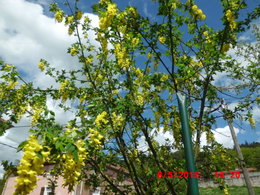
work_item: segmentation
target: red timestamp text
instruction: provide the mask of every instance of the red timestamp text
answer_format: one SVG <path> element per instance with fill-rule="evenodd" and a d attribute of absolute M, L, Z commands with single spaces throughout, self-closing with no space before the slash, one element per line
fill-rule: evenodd
<path fill-rule="evenodd" d="M 200 173 L 199 171 L 191 172 L 182 172 L 175 171 L 171 172 L 158 172 L 157 174 L 157 178 L 201 178 L 203 177 Z M 240 172 L 231 172 L 233 171 L 227 172 L 221 171 L 219 172 L 214 172 L 213 175 L 217 178 L 240 178 Z"/>
<path fill-rule="evenodd" d="M 181 172 L 175 171 L 173 172 L 158 172 L 157 175 L 158 178 L 200 178 L 200 172 L 197 171 L 193 172 Z"/>
<path fill-rule="evenodd" d="M 222 171 L 218 172 L 214 172 L 216 178 L 240 178 L 240 172 L 231 172 L 233 171 L 227 172 Z"/>

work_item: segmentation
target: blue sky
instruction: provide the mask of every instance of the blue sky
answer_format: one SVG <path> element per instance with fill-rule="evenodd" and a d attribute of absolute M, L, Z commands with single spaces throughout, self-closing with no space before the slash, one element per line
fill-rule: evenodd
<path fill-rule="evenodd" d="M 25 77 L 27 81 L 33 81 L 35 85 L 40 87 L 59 86 L 50 78 L 46 77 L 43 73 L 38 70 L 37 65 L 42 57 L 58 68 L 71 69 L 73 64 L 77 64 L 77 60 L 66 53 L 67 49 L 76 39 L 68 36 L 66 27 L 62 24 L 56 22 L 48 11 L 48 4 L 52 0 L 32 0 L 28 1 L 24 0 L 0 0 L 0 58 L 7 63 L 13 64 L 18 67 Z M 240 123 L 236 121 L 241 127 L 235 124 L 238 139 L 240 143 L 257 141 L 260 142 L 260 108 L 254 107 L 253 113 L 257 123 L 256 130 L 251 129 L 247 122 Z M 16 147 L 22 141 L 28 136 L 28 131 L 30 122 L 28 118 L 24 117 L 19 123 L 15 125 L 16 127 L 9 130 L 4 136 L 0 137 L 0 142 Z M 196 2 L 207 16 L 206 22 L 214 29 L 218 29 L 222 27 L 220 19 L 222 11 L 218 0 L 201 0 Z M 121 9 L 128 5 L 136 6 L 141 15 L 148 17 L 152 20 L 157 20 L 156 13 L 156 5 L 149 0 L 133 0 L 127 1 L 117 0 L 118 6 Z M 213 128 L 216 140 L 228 147 L 233 147 L 230 135 L 229 129 L 226 122 L 219 120 L 215 127 Z M 65 125 L 67 121 L 73 118 L 72 113 L 68 112 L 64 113 L 58 106 L 59 102 L 47 100 L 48 107 L 56 112 L 56 120 Z M 14 152 L 14 149 L 0 145 L 0 160 L 12 160 L 19 159 L 22 154 Z M 98 25 L 98 17 L 92 14 L 92 10 L 89 6 L 98 1 L 91 0 L 82 0 L 80 7 L 92 20 L 93 25 Z M 173 139 L 169 133 L 163 134 L 162 130 L 156 138 L 159 143 L 165 143 L 165 138 Z M 243 11 L 242 18 L 249 11 L 257 5 L 256 0 L 248 0 L 249 8 Z M 252 34 L 248 31 L 239 35 L 241 39 L 245 39 L 253 42 Z M 222 73 L 215 76 L 216 82 L 229 82 Z M 237 104 L 229 99 L 229 107 L 232 108 Z M 90 32 L 90 36 L 93 44 L 97 44 L 94 40 L 94 34 Z M 202 137 L 202 143 L 205 143 L 205 133 Z M 254 22 L 260 26 L 259 19 Z M 144 139 L 139 141 L 144 145 Z M 237 59 L 243 61 L 244 59 Z"/>

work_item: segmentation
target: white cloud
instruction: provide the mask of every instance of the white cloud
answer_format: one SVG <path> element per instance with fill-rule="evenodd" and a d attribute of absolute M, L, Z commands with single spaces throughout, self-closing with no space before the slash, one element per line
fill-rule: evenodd
<path fill-rule="evenodd" d="M 233 148 L 234 144 L 230 131 L 229 126 L 225 126 L 224 128 L 218 128 L 213 131 L 212 131 L 214 135 L 216 141 L 221 144 L 226 148 Z M 201 143 L 202 147 L 207 145 L 206 137 L 206 133 L 204 132 L 201 137 Z M 236 135 L 242 132 L 239 129 L 234 127 L 235 133 Z M 243 131 L 242 133 L 244 133 Z"/>
<path fill-rule="evenodd" d="M 230 131 L 229 126 L 225 126 L 224 128 L 218 128 L 212 131 L 214 135 L 216 141 L 221 144 L 226 148 L 233 148 L 234 145 L 232 137 Z M 155 130 L 151 130 L 153 131 L 149 134 L 153 136 L 153 137 L 159 144 L 160 146 L 165 145 L 166 145 L 167 142 L 166 139 L 170 139 L 168 143 L 172 144 L 174 141 L 173 134 L 168 131 L 164 133 L 163 131 L 163 127 L 161 127 L 157 135 L 154 135 Z M 147 151 L 148 147 L 147 143 L 144 136 L 142 136 L 139 140 L 139 150 L 144 152 Z M 202 147 L 207 145 L 206 134 L 204 131 L 201 136 L 201 147 Z M 239 130 L 239 129 L 234 127 L 235 132 L 236 136 L 238 133 L 246 133 L 243 131 Z M 196 137 L 196 133 L 193 137 L 193 139 L 194 141 Z M 172 150 L 175 151 L 177 150 Z"/>
<path fill-rule="evenodd" d="M 258 107 L 254 107 L 252 111 L 253 117 L 256 121 L 258 123 L 260 123 L 260 108 Z"/>
<path fill-rule="evenodd" d="M 67 70 L 75 69 L 79 65 L 76 57 L 72 57 L 67 53 L 67 49 L 72 43 L 76 41 L 76 37 L 68 35 L 67 28 L 63 24 L 57 23 L 54 19 L 44 15 L 42 6 L 38 4 L 25 1 L 26 0 L 2 0 L 0 3 L 1 10 L 0 15 L 0 56 L 5 62 L 13 64 L 17 66 L 20 71 L 21 69 L 27 78 L 27 79 L 35 81 L 40 87 L 44 87 L 54 85 L 54 80 L 48 79 L 44 79 L 43 74 L 38 70 L 37 65 L 41 58 L 45 59 L 53 66 L 59 69 L 63 68 Z M 92 21 L 92 26 L 98 26 L 98 16 L 91 14 L 86 14 Z M 94 32 L 90 30 L 89 34 L 90 42 L 97 45 Z M 46 3 L 46 1 L 41 1 L 41 3 Z"/>
<path fill-rule="evenodd" d="M 159 131 L 157 132 L 159 133 L 155 133 L 155 129 L 152 130 L 150 134 L 154 139 L 160 146 L 165 145 L 166 145 L 167 141 L 165 140 L 169 139 L 169 142 L 168 143 L 172 144 L 174 141 L 173 135 L 168 131 L 164 133 L 163 131 L 163 127 L 160 127 Z M 138 142 L 139 146 L 139 148 L 138 149 L 142 151 L 147 151 L 148 147 L 148 145 L 146 141 L 144 136 L 142 136 L 139 140 Z"/>

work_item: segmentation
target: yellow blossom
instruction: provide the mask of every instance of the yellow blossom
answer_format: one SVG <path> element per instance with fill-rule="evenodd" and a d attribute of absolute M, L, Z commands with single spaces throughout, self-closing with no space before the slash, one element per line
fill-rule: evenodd
<path fill-rule="evenodd" d="M 74 30 L 74 28 L 70 27 L 68 29 L 68 34 L 71 35 L 73 34 Z"/>
<path fill-rule="evenodd" d="M 15 87 L 18 83 L 18 81 L 10 81 L 9 85 L 6 87 L 7 90 L 11 90 L 15 88 Z"/>
<path fill-rule="evenodd" d="M 84 22 L 87 22 L 85 23 L 89 22 L 90 22 L 90 21 L 89 17 L 85 16 L 84 18 Z"/>
<path fill-rule="evenodd" d="M 117 59 L 118 65 L 118 66 L 122 68 L 126 67 L 124 68 L 129 68 L 129 67 L 131 63 L 129 57 L 128 57 L 126 48 L 124 47 L 120 44 L 115 44 L 114 47 L 115 47 L 114 52 Z"/>
<path fill-rule="evenodd" d="M 140 68 L 137 68 L 135 71 L 135 72 L 137 76 L 137 77 L 142 78 L 143 77 L 143 73 L 141 72 Z"/>
<path fill-rule="evenodd" d="M 132 46 L 134 47 L 138 45 L 140 41 L 140 39 L 138 38 L 132 38 L 131 43 L 132 41 Z"/>
<path fill-rule="evenodd" d="M 105 137 L 101 135 L 98 131 L 91 129 L 89 129 L 90 135 L 90 144 L 91 144 L 93 148 L 98 149 L 101 147 L 102 141 L 104 138 Z"/>
<path fill-rule="evenodd" d="M 191 11 L 192 15 L 193 15 L 197 18 L 201 20 L 205 20 L 206 18 L 206 16 L 201 9 L 199 9 L 197 5 L 194 5 L 191 7 Z"/>
<path fill-rule="evenodd" d="M 62 175 L 62 176 L 65 180 L 63 184 L 63 186 L 68 186 L 69 190 L 71 191 L 75 185 L 79 183 L 79 179 L 81 175 L 81 168 L 85 166 L 85 162 L 84 162 L 86 159 L 88 154 L 86 150 L 86 146 L 84 140 L 78 140 L 76 143 L 76 144 L 78 151 L 78 159 L 76 160 L 74 159 L 72 154 L 70 153 L 66 153 L 62 155 L 62 159 L 64 160 Z"/>
<path fill-rule="evenodd" d="M 100 29 L 105 30 L 110 26 L 111 22 L 111 21 L 117 13 L 117 9 L 116 4 L 112 3 L 109 3 L 107 9 L 107 10 L 104 16 L 100 18 L 99 23 L 99 25 Z"/>
<path fill-rule="evenodd" d="M 223 53 L 227 52 L 230 48 L 230 44 L 223 44 L 222 48 L 221 49 L 222 54 Z"/>
<path fill-rule="evenodd" d="M 162 44 L 164 44 L 166 40 L 167 39 L 163 36 L 159 36 L 161 37 L 158 37 L 159 42 Z"/>
<path fill-rule="evenodd" d="M 39 159 L 37 153 L 41 151 L 43 148 L 38 142 L 36 137 L 32 135 L 31 135 L 28 140 L 26 145 L 24 147 L 24 153 L 19 165 L 17 168 L 18 177 L 16 178 L 16 182 L 14 195 L 24 195 L 28 194 L 33 191 L 33 190 L 36 186 L 37 178 L 36 176 L 42 174 L 43 172 L 43 164 L 49 154 L 49 152 L 46 153 L 42 152 L 44 154 L 42 159 Z"/>
<path fill-rule="evenodd" d="M 137 95 L 136 100 L 136 101 L 138 105 L 143 106 L 144 102 L 143 97 L 141 95 Z"/>
<path fill-rule="evenodd" d="M 252 117 L 248 119 L 249 122 L 252 127 L 255 127 L 255 121 Z"/>
<path fill-rule="evenodd" d="M 224 191 L 224 195 L 229 195 L 229 193 L 227 189 L 228 188 L 224 188 L 223 193 Z"/>
<path fill-rule="evenodd" d="M 67 25 L 73 23 L 74 19 L 74 16 L 67 16 L 65 24 Z"/>
<path fill-rule="evenodd" d="M 166 81 L 169 77 L 169 75 L 167 74 L 163 74 L 161 78 L 160 79 L 161 83 L 162 82 Z"/>
<path fill-rule="evenodd" d="M 42 60 L 41 60 L 38 65 L 39 69 L 42 71 L 44 71 L 45 67 L 45 62 Z"/>
<path fill-rule="evenodd" d="M 31 124 L 32 126 L 36 124 L 40 118 L 41 117 L 41 113 L 45 110 L 43 108 L 39 108 L 35 107 L 37 108 L 33 108 L 33 112 Z"/>
<path fill-rule="evenodd" d="M 70 49 L 70 53 L 73 57 L 74 56 L 78 53 L 77 49 L 73 47 L 73 48 Z"/>
<path fill-rule="evenodd" d="M 204 31 L 203 34 L 205 37 L 208 37 L 209 33 L 208 35 L 208 31 Z"/>
<path fill-rule="evenodd" d="M 235 21 L 234 22 L 235 17 L 232 12 L 231 10 L 227 10 L 225 14 L 226 17 L 229 23 L 230 28 L 233 30 L 235 29 L 237 25 Z"/>
<path fill-rule="evenodd" d="M 61 23 L 63 19 L 63 11 L 61 10 L 59 10 L 55 13 L 54 18 L 60 23 Z"/>
<path fill-rule="evenodd" d="M 9 71 L 15 67 L 12 65 L 7 64 L 5 65 L 3 70 L 8 71 Z"/>
<path fill-rule="evenodd" d="M 113 127 L 116 129 L 120 129 L 122 126 L 125 119 L 121 114 L 116 114 L 114 111 L 112 114 L 112 118 L 111 116 L 113 123 Z"/>
<path fill-rule="evenodd" d="M 95 123 L 97 126 L 101 126 L 101 124 L 107 124 L 108 122 L 109 121 L 104 118 L 107 116 L 107 112 L 105 111 L 104 111 L 96 117 Z"/>
<path fill-rule="evenodd" d="M 128 10 L 134 18 L 137 18 L 138 16 L 137 10 L 133 7 L 129 7 Z"/>
<path fill-rule="evenodd" d="M 78 21 L 79 20 L 81 19 L 83 14 L 82 11 L 78 10 L 75 15 L 75 17 Z"/>
<path fill-rule="evenodd" d="M 93 57 L 90 57 L 86 58 L 85 63 L 86 61 L 86 64 L 92 63 L 93 61 Z"/>
<path fill-rule="evenodd" d="M 176 3 L 172 3 L 172 8 L 174 11 L 177 7 Z"/>
<path fill-rule="evenodd" d="M 153 56 L 150 52 L 147 54 L 148 59 L 151 59 Z"/>

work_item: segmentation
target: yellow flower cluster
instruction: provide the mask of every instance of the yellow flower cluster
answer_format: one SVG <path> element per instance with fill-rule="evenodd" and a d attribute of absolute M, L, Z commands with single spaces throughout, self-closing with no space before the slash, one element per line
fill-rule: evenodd
<path fill-rule="evenodd" d="M 97 127 L 99 127 L 103 124 L 101 123 L 106 124 L 109 122 L 109 121 L 104 118 L 107 116 L 107 112 L 105 111 L 102 112 L 102 113 L 97 116 L 95 120 L 95 125 L 96 123 Z"/>
<path fill-rule="evenodd" d="M 159 36 L 161 37 L 158 37 L 159 42 L 162 44 L 164 44 L 166 40 L 167 39 L 163 36 Z"/>
<path fill-rule="evenodd" d="M 136 70 L 135 68 L 135 72 L 138 78 L 142 78 L 143 76 L 143 74 L 141 70 L 139 69 L 141 68 L 137 68 Z"/>
<path fill-rule="evenodd" d="M 69 85 L 69 81 L 68 80 L 64 80 L 66 81 L 61 82 L 60 86 L 59 91 L 61 94 L 63 102 L 64 101 L 66 101 L 68 97 L 68 93 L 66 89 Z"/>
<path fill-rule="evenodd" d="M 203 65 L 201 61 L 196 61 L 191 58 L 190 65 L 192 67 L 197 67 L 195 66 L 202 67 L 203 67 Z"/>
<path fill-rule="evenodd" d="M 65 25 L 67 25 L 73 23 L 74 19 L 74 16 L 67 16 L 66 18 Z"/>
<path fill-rule="evenodd" d="M 50 153 L 48 150 L 48 152 L 40 151 L 44 148 L 38 143 L 36 136 L 31 135 L 27 143 L 24 148 L 24 153 L 20 163 L 17 169 L 18 176 L 16 180 L 17 184 L 15 186 L 15 190 L 14 195 L 26 195 L 33 191 L 33 190 L 36 186 L 37 181 L 37 177 L 36 176 L 41 174 L 43 173 L 43 169 L 42 169 L 44 161 L 45 161 Z M 36 153 L 41 152 L 43 158 L 39 160 L 38 154 Z"/>
<path fill-rule="evenodd" d="M 33 126 L 37 123 L 41 116 L 41 113 L 45 110 L 43 108 L 35 107 L 37 108 L 33 108 L 33 112 L 31 124 Z"/>
<path fill-rule="evenodd" d="M 135 47 L 139 44 L 140 40 L 139 38 L 135 37 L 131 39 L 132 46 Z"/>
<path fill-rule="evenodd" d="M 86 146 L 84 140 L 78 140 L 76 144 L 78 151 L 78 159 L 76 160 L 74 159 L 72 154 L 70 153 L 63 154 L 62 157 L 64 160 L 64 166 L 62 174 L 62 176 L 65 180 L 63 184 L 63 186 L 69 186 L 69 190 L 71 191 L 75 185 L 79 183 L 79 179 L 81 175 L 81 168 L 85 166 L 85 162 L 84 162 L 86 159 L 88 154 L 86 150 Z"/>
<path fill-rule="evenodd" d="M 190 120 L 190 128 L 191 132 L 195 132 L 196 128 L 196 126 L 195 121 Z"/>
<path fill-rule="evenodd" d="M 206 139 L 208 143 L 212 143 L 215 139 L 214 134 L 210 131 L 209 130 L 206 134 Z"/>
<path fill-rule="evenodd" d="M 113 127 L 116 129 L 120 129 L 122 126 L 125 119 L 124 118 L 121 114 L 117 115 L 114 111 L 112 114 L 112 118 L 111 116 L 113 123 Z"/>
<path fill-rule="evenodd" d="M 127 10 L 127 11 L 133 18 L 137 18 L 139 15 L 137 11 L 134 7 L 129 7 Z"/>
<path fill-rule="evenodd" d="M 101 17 L 99 21 L 99 26 L 101 30 L 106 30 L 111 24 L 111 20 L 112 20 L 115 15 L 116 17 L 116 15 L 118 11 L 116 6 L 117 5 L 113 3 L 109 3 L 107 7 L 107 12 L 106 10 L 105 16 Z"/>
<path fill-rule="evenodd" d="M 9 71 L 13 69 L 15 67 L 12 65 L 7 64 L 5 65 L 3 70 L 5 71 Z"/>
<path fill-rule="evenodd" d="M 73 47 L 73 48 L 70 49 L 70 53 L 73 57 L 74 56 L 78 53 L 77 49 Z"/>
<path fill-rule="evenodd" d="M 226 53 L 230 48 L 230 44 L 223 44 L 222 49 L 221 47 L 221 52 L 224 53 Z"/>
<path fill-rule="evenodd" d="M 115 49 L 114 48 L 115 55 L 117 59 L 119 67 L 123 68 L 126 67 L 124 68 L 129 68 L 130 64 L 130 60 L 128 56 L 127 57 L 127 52 L 125 47 L 124 47 L 120 44 L 116 44 L 114 45 Z"/>
<path fill-rule="evenodd" d="M 86 61 L 86 64 L 92 63 L 93 61 L 93 57 L 90 57 L 86 58 L 85 63 Z"/>
<path fill-rule="evenodd" d="M 70 27 L 68 29 L 68 34 L 71 35 L 73 34 L 74 30 L 74 28 Z"/>
<path fill-rule="evenodd" d="M 209 37 L 208 31 L 204 31 L 203 34 L 205 36 L 206 42 L 210 43 L 211 41 Z"/>
<path fill-rule="evenodd" d="M 69 124 L 68 124 L 66 129 L 65 130 L 65 134 L 66 136 L 70 136 L 73 132 L 77 132 L 78 130 L 79 129 L 74 127 L 73 129 L 72 126 Z"/>
<path fill-rule="evenodd" d="M 64 14 L 62 10 L 59 10 L 55 13 L 54 18 L 60 23 L 61 23 L 63 19 L 63 16 Z"/>
<path fill-rule="evenodd" d="M 206 16 L 201 9 L 198 8 L 197 5 L 193 5 L 191 8 L 192 14 L 197 18 L 201 20 L 205 20 L 206 18 Z"/>
<path fill-rule="evenodd" d="M 108 42 L 106 38 L 100 33 L 98 33 L 97 37 L 98 35 L 98 41 L 100 42 L 103 52 L 106 58 L 108 54 Z"/>
<path fill-rule="evenodd" d="M 78 21 L 79 20 L 81 19 L 83 14 L 82 11 L 78 10 L 75 15 L 75 17 Z"/>
<path fill-rule="evenodd" d="M 253 126 L 255 129 L 255 121 L 252 117 L 248 119 L 249 122 L 252 128 Z"/>
<path fill-rule="evenodd" d="M 41 60 L 38 65 L 39 69 L 42 71 L 44 71 L 45 67 L 45 62 L 42 60 Z"/>
<path fill-rule="evenodd" d="M 59 90 L 61 92 L 65 91 L 68 85 L 69 85 L 69 81 L 68 80 L 64 80 L 66 81 L 61 82 Z"/>
<path fill-rule="evenodd" d="M 150 52 L 147 54 L 148 59 L 151 59 L 153 56 Z"/>
<path fill-rule="evenodd" d="M 89 130 L 90 134 L 90 143 L 93 147 L 97 149 L 101 147 L 102 141 L 104 138 L 104 136 L 103 136 L 97 131 L 90 128 Z"/>
<path fill-rule="evenodd" d="M 228 189 L 226 187 L 223 189 L 224 195 L 229 195 Z"/>
<path fill-rule="evenodd" d="M 8 86 L 5 88 L 8 90 L 13 90 L 18 83 L 18 81 L 10 81 Z"/>
<path fill-rule="evenodd" d="M 232 31 L 233 30 L 236 28 L 236 22 L 234 20 L 235 18 L 232 12 L 230 11 L 232 10 L 227 10 L 225 14 L 226 17 L 229 23 L 229 25 Z"/>
<path fill-rule="evenodd" d="M 165 82 L 167 79 L 168 81 L 169 75 L 167 74 L 163 74 L 161 78 L 160 79 L 161 82 Z"/>
<path fill-rule="evenodd" d="M 171 6 L 174 11 L 177 7 L 176 3 L 172 3 Z"/>
<path fill-rule="evenodd" d="M 139 106 L 143 106 L 144 102 L 143 95 L 142 97 L 139 93 L 139 96 L 138 94 L 136 98 L 136 102 Z"/>

